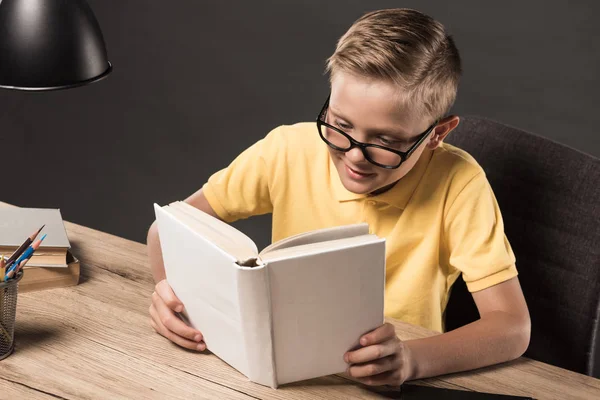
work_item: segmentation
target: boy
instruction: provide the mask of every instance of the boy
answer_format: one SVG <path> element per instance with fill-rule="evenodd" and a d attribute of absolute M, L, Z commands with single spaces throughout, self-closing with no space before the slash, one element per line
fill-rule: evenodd
<path fill-rule="evenodd" d="M 372 233 L 386 238 L 386 280 L 385 315 L 442 332 L 444 311 L 453 282 L 462 273 L 482 318 L 457 330 L 424 339 L 402 342 L 388 323 L 359 338 L 363 348 L 344 354 L 349 375 L 368 385 L 399 385 L 405 381 L 481 367 L 517 358 L 523 354 L 529 344 L 530 322 L 528 310 L 518 281 L 514 255 L 504 233 L 502 216 L 482 168 L 466 153 L 442 141 L 460 122 L 456 115 L 445 116 L 454 101 L 461 70 L 458 51 L 440 23 L 412 9 L 395 9 L 370 12 L 355 22 L 339 42 L 327 65 L 332 91 L 315 122 L 280 127 L 239 155 L 228 167 L 212 175 L 203 187 L 185 201 L 226 222 L 273 212 L 273 241 L 304 231 L 345 224 L 368 222 Z M 151 226 L 147 239 L 151 266 L 156 285 L 150 310 L 152 325 L 156 331 L 183 347 L 203 351 L 202 333 L 186 325 L 172 313 L 184 309 L 166 282 L 156 225 Z"/>

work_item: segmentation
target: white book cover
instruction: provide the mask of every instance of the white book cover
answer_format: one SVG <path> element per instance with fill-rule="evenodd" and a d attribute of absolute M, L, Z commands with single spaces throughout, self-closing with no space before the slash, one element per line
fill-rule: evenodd
<path fill-rule="evenodd" d="M 369 233 L 367 224 L 332 228 L 306 233 L 275 243 L 259 253 L 253 241 L 233 227 L 185 203 L 177 202 L 163 208 L 154 204 L 167 281 L 186 308 L 182 317 L 202 333 L 209 350 L 253 381 L 274 388 L 282 384 L 343 372 L 348 368 L 343 359 L 344 352 L 357 347 L 360 336 L 383 324 L 383 301 L 385 278 L 385 240 Z"/>

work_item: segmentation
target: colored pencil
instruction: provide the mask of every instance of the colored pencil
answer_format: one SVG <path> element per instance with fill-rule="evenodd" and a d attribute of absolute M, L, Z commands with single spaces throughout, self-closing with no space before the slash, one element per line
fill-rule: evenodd
<path fill-rule="evenodd" d="M 10 267 L 12 263 L 18 259 L 22 254 L 30 245 L 35 239 L 41 231 L 45 226 L 45 224 L 26 239 L 10 257 L 7 261 L 6 266 Z"/>
<path fill-rule="evenodd" d="M 39 247 L 46 236 L 45 233 L 41 238 L 36 241 L 26 249 L 23 253 L 8 269 L 6 274 L 4 278 L 4 282 L 14 276 L 16 270 L 24 260 L 28 260 Z"/>

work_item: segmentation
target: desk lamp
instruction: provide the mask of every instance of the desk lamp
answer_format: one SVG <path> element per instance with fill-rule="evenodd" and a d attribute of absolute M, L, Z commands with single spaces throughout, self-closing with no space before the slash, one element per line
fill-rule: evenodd
<path fill-rule="evenodd" d="M 91 9 L 85 0 L 0 0 L 0 88 L 28 91 L 45 91 L 65 89 L 81 86 L 101 80 L 110 74 L 112 66 L 108 60 L 106 48 L 100 27 Z"/>

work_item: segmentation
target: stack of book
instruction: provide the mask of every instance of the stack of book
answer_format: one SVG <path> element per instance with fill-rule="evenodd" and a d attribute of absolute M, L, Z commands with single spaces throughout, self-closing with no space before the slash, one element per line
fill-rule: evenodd
<path fill-rule="evenodd" d="M 59 209 L 20 208 L 14 207 L 0 207 L 0 255 L 9 256 L 20 246 L 24 238 L 44 225 L 42 232 L 48 235 L 23 269 L 23 277 L 19 284 L 19 291 L 24 292 L 57 287 L 76 285 L 79 281 L 80 269 L 79 261 L 71 254 L 69 241 Z"/>

